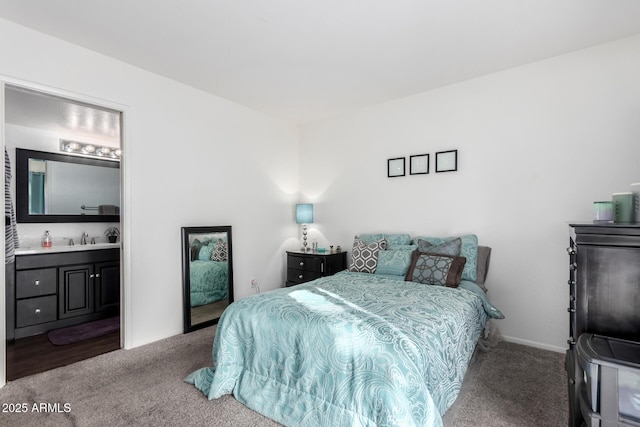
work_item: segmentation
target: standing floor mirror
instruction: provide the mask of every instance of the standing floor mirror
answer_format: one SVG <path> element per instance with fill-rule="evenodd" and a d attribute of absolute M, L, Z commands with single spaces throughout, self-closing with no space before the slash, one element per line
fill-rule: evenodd
<path fill-rule="evenodd" d="M 233 300 L 232 236 L 231 226 L 206 226 L 204 227 L 182 227 L 182 242 L 183 256 L 182 261 L 184 297 L 183 309 L 184 315 L 184 333 L 212 325 L 217 323 L 223 312 Z"/>

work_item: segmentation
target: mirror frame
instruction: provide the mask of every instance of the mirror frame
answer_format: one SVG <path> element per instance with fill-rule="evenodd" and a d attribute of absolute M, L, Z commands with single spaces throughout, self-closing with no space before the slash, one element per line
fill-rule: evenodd
<path fill-rule="evenodd" d="M 186 333 L 219 323 L 220 316 L 194 325 L 191 320 L 191 300 L 190 267 L 190 245 L 189 238 L 190 234 L 227 233 L 227 241 L 228 283 L 228 302 L 230 305 L 233 301 L 233 273 L 232 250 L 232 226 L 200 226 L 196 227 L 182 227 L 182 261 L 183 283 L 183 305 L 184 333 Z"/>
<path fill-rule="evenodd" d="M 114 168 L 120 168 L 120 163 L 116 161 L 89 158 L 55 153 L 16 148 L 16 219 L 18 223 L 65 223 L 88 222 L 120 222 L 120 215 L 101 215 L 53 214 L 30 214 L 28 197 L 29 191 L 29 159 L 46 160 Z"/>

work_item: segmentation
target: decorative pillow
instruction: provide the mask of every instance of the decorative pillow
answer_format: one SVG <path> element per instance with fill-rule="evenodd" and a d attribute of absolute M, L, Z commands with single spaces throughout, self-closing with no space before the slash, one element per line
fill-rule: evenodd
<path fill-rule="evenodd" d="M 418 251 L 425 253 L 444 255 L 453 256 L 459 256 L 461 249 L 461 243 L 462 243 L 460 238 L 455 238 L 455 239 L 436 245 L 432 244 L 426 240 L 418 239 Z"/>
<path fill-rule="evenodd" d="M 374 243 L 381 240 L 385 239 L 385 235 L 381 233 L 377 233 L 379 234 L 361 234 L 357 236 L 355 236 L 354 245 L 355 247 L 355 240 L 360 240 L 362 243 L 367 244 Z"/>
<path fill-rule="evenodd" d="M 386 240 L 382 239 L 372 243 L 366 244 L 357 238 L 354 241 L 354 245 L 352 251 L 352 262 L 349 271 L 353 272 L 374 273 L 377 267 L 378 254 L 380 250 L 386 249 Z"/>
<path fill-rule="evenodd" d="M 199 252 L 201 247 L 202 247 L 202 243 L 197 239 L 194 239 L 190 247 L 190 261 L 193 261 L 198 259 Z"/>
<path fill-rule="evenodd" d="M 411 257 L 412 251 L 406 250 L 388 249 L 390 250 L 383 250 L 378 252 L 378 259 L 375 274 L 380 274 L 400 276 L 404 277 L 406 274 L 411 263 Z"/>
<path fill-rule="evenodd" d="M 211 261 L 227 261 L 228 257 L 228 250 L 227 243 L 220 239 L 214 244 L 211 256 Z"/>
<path fill-rule="evenodd" d="M 425 284 L 445 286 L 455 288 L 460 284 L 462 274 L 466 261 L 465 257 L 459 257 L 440 255 L 425 254 L 418 251 L 412 252 L 412 263 L 405 278 L 406 281 L 411 281 Z"/>
<path fill-rule="evenodd" d="M 418 249 L 418 246 L 413 244 L 409 244 L 405 245 L 396 245 L 392 248 L 388 247 L 387 250 L 400 250 L 412 252 Z"/>
<path fill-rule="evenodd" d="M 462 275 L 462 279 L 475 282 L 477 278 L 477 268 L 478 246 L 478 239 L 476 235 L 472 234 L 468 235 L 463 235 L 458 237 L 461 239 L 461 245 L 460 256 L 465 257 L 467 260 Z M 438 245 L 457 238 L 455 237 L 450 237 L 444 238 L 436 237 L 416 236 L 413 241 L 425 240 L 434 245 Z"/>
<path fill-rule="evenodd" d="M 387 249 L 395 249 L 400 246 L 409 245 L 411 241 L 410 234 L 385 234 L 385 238 L 387 241 Z"/>
<path fill-rule="evenodd" d="M 203 261 L 210 261 L 211 259 L 212 254 L 213 250 L 213 246 L 212 246 L 206 245 L 208 246 L 202 246 L 199 251 L 198 258 L 198 260 Z"/>
<path fill-rule="evenodd" d="M 390 234 L 378 233 L 376 234 L 361 234 L 356 237 L 366 244 L 372 243 L 384 239 L 387 241 L 387 249 L 394 249 L 398 246 L 403 245 L 408 245 L 412 242 L 409 234 Z"/>

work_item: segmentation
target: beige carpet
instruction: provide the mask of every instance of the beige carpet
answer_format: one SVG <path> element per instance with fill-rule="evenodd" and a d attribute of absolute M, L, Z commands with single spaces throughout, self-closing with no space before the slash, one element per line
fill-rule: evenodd
<path fill-rule="evenodd" d="M 0 403 L 3 409 L 12 404 L 25 404 L 27 413 L 0 413 L 0 426 L 110 426 L 219 426 L 223 427 L 274 426 L 278 424 L 245 407 L 230 396 L 210 402 L 194 387 L 182 381 L 185 376 L 198 368 L 211 365 L 211 350 L 215 326 L 187 334 L 174 337 L 131 350 L 120 350 L 88 360 L 11 382 L 0 390 Z M 490 352 L 479 354 L 477 362 L 469 373 L 460 396 L 445 417 L 445 426 L 563 426 L 567 424 L 566 376 L 561 354 L 503 342 Z M 34 407 L 46 412 L 34 412 Z"/>

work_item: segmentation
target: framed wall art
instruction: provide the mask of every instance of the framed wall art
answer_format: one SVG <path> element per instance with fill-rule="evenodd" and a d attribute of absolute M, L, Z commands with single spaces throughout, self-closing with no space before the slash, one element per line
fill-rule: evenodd
<path fill-rule="evenodd" d="M 395 158 L 388 159 L 388 178 L 394 177 L 398 177 L 405 176 L 405 157 Z"/>
<path fill-rule="evenodd" d="M 422 154 L 420 155 L 411 155 L 410 158 L 409 165 L 410 169 L 409 174 L 412 175 L 429 174 L 429 164 L 430 154 Z"/>
<path fill-rule="evenodd" d="M 436 158 L 435 160 L 436 164 L 435 173 L 446 172 L 457 171 L 457 150 L 450 150 L 448 151 L 436 152 Z"/>

